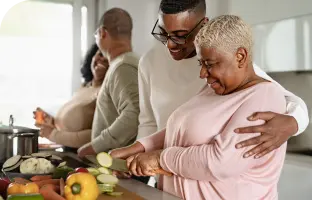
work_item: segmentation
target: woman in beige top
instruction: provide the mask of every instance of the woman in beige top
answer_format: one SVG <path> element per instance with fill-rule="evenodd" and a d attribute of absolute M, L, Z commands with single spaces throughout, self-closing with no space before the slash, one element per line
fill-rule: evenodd
<path fill-rule="evenodd" d="M 88 52 L 84 61 L 81 71 L 84 82 L 82 86 L 74 95 L 70 101 L 63 105 L 54 118 L 38 107 L 36 111 L 42 111 L 44 118 L 44 124 L 36 124 L 36 126 L 40 128 L 40 135 L 58 144 L 74 148 L 78 148 L 91 141 L 91 130 L 94 112 L 95 112 L 96 100 L 100 87 L 104 79 L 108 66 L 107 59 L 102 56 L 96 45 L 93 45 Z"/>

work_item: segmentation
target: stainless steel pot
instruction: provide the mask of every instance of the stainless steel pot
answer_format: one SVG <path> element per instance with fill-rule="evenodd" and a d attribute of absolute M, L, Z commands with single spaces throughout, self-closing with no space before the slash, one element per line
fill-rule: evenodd
<path fill-rule="evenodd" d="M 7 159 L 15 155 L 27 155 L 38 152 L 38 144 L 39 130 L 18 126 L 14 126 L 13 123 L 14 121 L 13 116 L 10 116 L 10 125 L 8 126 L 4 126 L 0 127 L 0 163 L 4 163 Z"/>

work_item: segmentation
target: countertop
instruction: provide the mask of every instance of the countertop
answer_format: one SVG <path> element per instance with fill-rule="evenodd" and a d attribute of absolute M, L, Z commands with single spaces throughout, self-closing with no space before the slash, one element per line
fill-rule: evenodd
<path fill-rule="evenodd" d="M 162 191 L 150 186 L 136 180 L 132 179 L 119 179 L 119 181 L 118 185 L 127 190 L 134 193 L 143 198 L 149 200 L 178 200 L 181 198 L 178 198 L 168 193 Z M 55 154 L 60 156 L 64 158 L 65 157 L 67 157 L 67 159 L 64 160 L 68 162 L 68 165 L 75 168 L 80 166 L 80 162 L 83 162 L 76 154 L 67 152 L 55 152 Z M 121 199 L 126 199 L 124 198 L 115 198 L 116 200 Z M 72 159 L 68 160 L 68 157 L 72 158 Z M 76 161 L 78 163 L 75 163 L 75 159 Z M 100 198 L 103 199 L 107 199 L 105 198 Z"/>

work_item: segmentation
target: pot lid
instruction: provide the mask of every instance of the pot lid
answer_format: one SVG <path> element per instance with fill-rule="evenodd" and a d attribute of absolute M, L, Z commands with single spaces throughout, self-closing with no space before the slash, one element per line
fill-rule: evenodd
<path fill-rule="evenodd" d="M 3 134 L 11 134 L 16 133 L 14 134 L 23 133 L 38 133 L 39 131 L 38 129 L 34 129 L 20 126 L 0 126 L 0 133 Z"/>

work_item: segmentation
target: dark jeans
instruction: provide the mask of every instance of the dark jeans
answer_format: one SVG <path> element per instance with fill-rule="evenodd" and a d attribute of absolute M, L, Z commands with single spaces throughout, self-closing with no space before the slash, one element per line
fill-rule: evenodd
<path fill-rule="evenodd" d="M 150 178 L 149 176 L 144 176 L 146 177 L 140 176 L 142 177 L 132 176 L 132 179 L 134 179 L 146 184 L 147 184 Z"/>

